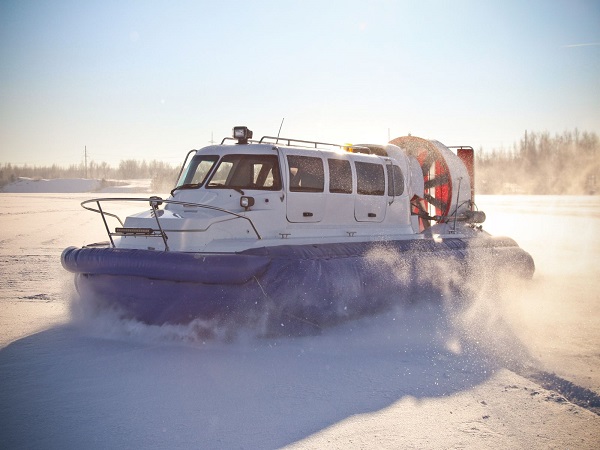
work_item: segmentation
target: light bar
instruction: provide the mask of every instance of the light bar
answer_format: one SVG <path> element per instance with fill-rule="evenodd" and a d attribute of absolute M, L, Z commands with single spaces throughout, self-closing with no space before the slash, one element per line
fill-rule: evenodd
<path fill-rule="evenodd" d="M 130 227 L 116 227 L 115 229 L 115 233 L 124 234 L 124 235 L 128 234 L 137 235 L 149 235 L 153 234 L 154 230 L 152 228 Z"/>

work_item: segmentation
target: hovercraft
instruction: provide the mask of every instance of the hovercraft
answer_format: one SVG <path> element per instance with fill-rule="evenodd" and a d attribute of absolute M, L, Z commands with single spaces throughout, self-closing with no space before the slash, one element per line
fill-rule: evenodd
<path fill-rule="evenodd" d="M 187 153 L 175 186 L 168 198 L 97 198 L 82 202 L 84 208 L 101 214 L 108 236 L 108 242 L 64 249 L 61 259 L 64 269 L 75 273 L 76 288 L 82 297 L 90 298 L 102 307 L 117 309 L 123 316 L 151 324 L 185 324 L 195 320 L 243 324 L 262 323 L 271 328 L 294 323 L 318 328 L 378 312 L 432 291 L 460 288 L 465 280 L 504 273 L 531 279 L 534 272 L 534 259 L 510 238 L 493 237 L 481 228 L 486 215 L 475 207 L 474 196 L 474 155 L 471 146 L 447 147 L 437 141 L 408 136 L 397 138 L 384 145 L 341 145 L 269 136 L 254 141 L 248 127 L 234 127 L 233 138 Z M 148 208 L 123 220 L 109 210 L 112 202 L 143 202 Z"/>

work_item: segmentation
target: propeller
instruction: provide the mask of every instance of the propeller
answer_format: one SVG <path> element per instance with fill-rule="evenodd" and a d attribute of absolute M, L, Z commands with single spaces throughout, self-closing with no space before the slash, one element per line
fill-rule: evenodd
<path fill-rule="evenodd" d="M 451 204 L 452 194 L 452 183 L 449 168 L 442 154 L 431 141 L 413 136 L 405 136 L 392 139 L 390 143 L 401 147 L 411 156 L 416 158 L 422 170 L 424 182 L 424 197 L 416 201 L 412 201 L 413 213 L 420 217 L 421 229 L 428 228 L 433 220 L 433 216 L 443 217 L 448 215 Z"/>

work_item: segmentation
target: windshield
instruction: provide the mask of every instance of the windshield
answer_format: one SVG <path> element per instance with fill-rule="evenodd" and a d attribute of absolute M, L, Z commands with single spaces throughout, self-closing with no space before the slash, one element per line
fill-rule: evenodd
<path fill-rule="evenodd" d="M 218 160 L 219 157 L 215 155 L 195 155 L 189 164 L 182 174 L 177 183 L 177 188 L 197 188 L 203 185 L 211 170 Z"/>
<path fill-rule="evenodd" d="M 281 190 L 281 183 L 278 159 L 276 155 L 260 155 L 232 154 L 223 156 L 206 187 L 208 188 L 252 189 L 265 190 Z"/>

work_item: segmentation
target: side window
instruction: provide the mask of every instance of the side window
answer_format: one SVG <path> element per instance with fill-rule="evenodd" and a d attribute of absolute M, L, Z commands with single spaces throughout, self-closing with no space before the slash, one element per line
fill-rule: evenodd
<path fill-rule="evenodd" d="M 404 178 L 401 170 L 399 166 L 393 165 L 394 166 L 387 165 L 388 181 L 388 196 L 399 196 L 403 194 L 404 190 Z"/>
<path fill-rule="evenodd" d="M 289 185 L 292 192 L 324 192 L 324 170 L 322 158 L 317 157 L 309 157 L 292 155 L 288 155 L 289 175 L 290 181 Z"/>
<path fill-rule="evenodd" d="M 329 192 L 334 193 L 352 193 L 352 175 L 350 162 L 346 160 L 328 159 L 329 175 Z"/>
<path fill-rule="evenodd" d="M 385 178 L 383 165 L 379 164 L 360 162 L 355 162 L 357 174 L 357 190 L 358 194 L 367 195 L 375 195 L 382 196 L 385 192 Z"/>

